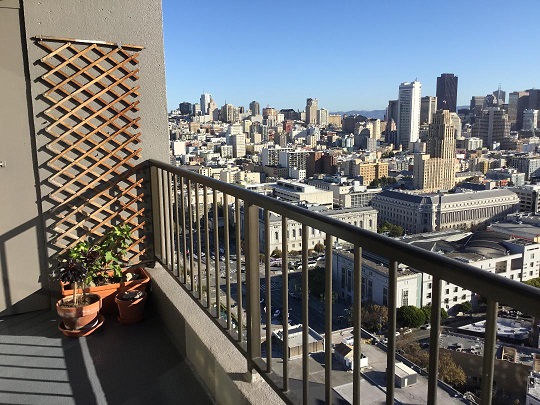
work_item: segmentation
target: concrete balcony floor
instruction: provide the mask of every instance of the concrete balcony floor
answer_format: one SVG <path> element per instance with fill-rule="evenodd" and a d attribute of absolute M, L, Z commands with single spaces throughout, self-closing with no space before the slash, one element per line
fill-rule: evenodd
<path fill-rule="evenodd" d="M 206 390 L 168 336 L 166 329 L 157 315 L 147 308 L 146 319 L 139 324 L 121 325 L 114 316 L 108 316 L 100 329 L 88 337 L 78 338 L 65 337 L 57 328 L 60 319 L 54 311 L 41 311 L 0 318 L 0 403 L 19 404 L 166 404 L 209 404 L 213 403 Z"/>

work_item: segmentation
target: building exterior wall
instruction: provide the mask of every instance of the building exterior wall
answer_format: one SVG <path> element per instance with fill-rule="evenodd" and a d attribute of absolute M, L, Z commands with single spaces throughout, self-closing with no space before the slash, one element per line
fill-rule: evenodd
<path fill-rule="evenodd" d="M 500 189 L 468 193 L 450 194 L 442 196 L 434 195 L 426 196 L 409 194 L 386 190 L 372 198 L 372 206 L 379 211 L 378 219 L 380 224 L 386 221 L 401 226 L 408 233 L 415 233 L 430 232 L 436 230 L 453 229 L 462 229 L 492 221 L 504 219 L 508 214 L 516 212 L 519 208 L 519 199 L 517 195 L 509 190 Z"/>
<path fill-rule="evenodd" d="M 8 0 L 0 3 L 0 22 L 3 32 L 1 52 L 0 81 L 3 102 L 0 109 L 0 119 L 7 135 L 3 140 L 1 160 L 6 160 L 6 167 L 0 169 L 3 196 L 0 202 L 3 209 L 0 219 L 0 234 L 4 236 L 0 266 L 3 276 L 0 282 L 0 314 L 4 315 L 49 307 L 49 292 L 46 274 L 53 263 L 49 259 L 54 252 L 46 249 L 50 235 L 44 231 L 54 224 L 45 219 L 44 213 L 57 206 L 57 202 L 44 198 L 53 190 L 46 180 L 50 174 L 45 162 L 51 157 L 45 146 L 49 140 L 45 128 L 51 123 L 41 115 L 50 106 L 41 95 L 49 88 L 40 78 L 45 73 L 39 61 L 45 54 L 32 38 L 41 36 L 111 42 L 145 46 L 139 56 L 140 126 L 142 146 L 141 161 L 152 158 L 169 162 L 167 113 L 165 91 L 164 58 L 161 3 L 136 0 L 129 2 L 111 2 L 107 0 L 86 1 L 78 0 L 67 2 L 59 0 L 23 1 Z M 12 189 L 17 189 L 17 198 L 13 197 Z"/>
<path fill-rule="evenodd" d="M 362 208 L 353 210 L 338 210 L 327 213 L 330 217 L 367 230 L 376 232 L 377 220 L 377 212 L 369 208 Z M 282 250 L 283 229 L 282 224 L 281 217 L 271 213 L 270 220 L 270 232 L 269 236 L 270 242 L 270 253 L 276 249 Z M 287 235 L 288 251 L 298 251 L 302 249 L 302 225 L 296 221 L 288 220 L 286 234 Z M 326 234 L 318 229 L 308 228 L 308 245 L 307 249 L 313 249 L 317 243 L 325 244 Z M 259 217 L 259 236 L 261 249 L 265 247 L 264 220 L 261 213 Z M 339 242 L 339 239 L 333 238 L 333 242 Z"/>

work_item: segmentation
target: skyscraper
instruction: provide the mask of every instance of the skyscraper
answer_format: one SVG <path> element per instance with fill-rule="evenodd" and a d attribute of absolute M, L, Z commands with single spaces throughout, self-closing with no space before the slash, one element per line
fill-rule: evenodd
<path fill-rule="evenodd" d="M 409 148 L 409 143 L 413 143 L 417 141 L 419 137 L 420 118 L 421 96 L 421 83 L 416 80 L 412 82 L 404 82 L 399 86 L 397 130 L 397 142 L 404 148 Z"/>
<path fill-rule="evenodd" d="M 452 112 L 456 112 L 457 103 L 457 99 L 458 77 L 453 74 L 449 73 L 444 73 L 439 77 L 437 79 L 437 86 L 436 90 L 437 104 L 437 110 L 446 109 Z"/>
<path fill-rule="evenodd" d="M 432 96 L 425 96 L 421 98 L 420 124 L 431 124 L 432 120 L 432 115 L 436 112 L 437 108 L 437 98 Z"/>
<path fill-rule="evenodd" d="M 204 115 L 208 115 L 209 113 L 210 105 L 209 107 L 212 97 L 211 99 L 211 95 L 207 93 L 203 93 L 200 98 L 200 102 L 201 114 Z"/>
<path fill-rule="evenodd" d="M 428 137 L 426 143 L 426 154 L 415 154 L 414 161 L 414 171 L 413 184 L 416 189 L 421 189 L 426 192 L 435 192 L 441 190 L 448 190 L 454 187 L 455 183 L 455 128 L 452 122 L 452 114 L 446 110 L 438 110 L 433 116 L 433 120 L 429 127 Z"/>
<path fill-rule="evenodd" d="M 483 145 L 492 150 L 495 143 L 500 143 L 504 138 L 508 138 L 510 135 L 510 124 L 508 115 L 505 111 L 498 107 L 489 107 L 483 110 L 481 116 L 477 118 L 473 127 L 473 135 L 483 140 Z"/>
<path fill-rule="evenodd" d="M 317 119 L 318 101 L 317 99 L 308 98 L 306 104 L 306 124 L 315 124 L 317 123 Z"/>
<path fill-rule="evenodd" d="M 508 117 L 512 130 L 518 130 L 522 129 L 523 121 L 523 113 L 525 109 L 529 108 L 529 91 L 516 91 L 509 94 Z"/>
<path fill-rule="evenodd" d="M 260 105 L 257 101 L 253 101 L 249 104 L 250 112 L 251 110 L 251 115 L 260 115 Z"/>

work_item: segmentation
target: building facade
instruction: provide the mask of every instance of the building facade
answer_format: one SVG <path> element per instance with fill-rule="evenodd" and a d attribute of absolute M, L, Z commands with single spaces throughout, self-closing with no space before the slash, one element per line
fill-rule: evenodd
<path fill-rule="evenodd" d="M 413 143 L 417 141 L 419 137 L 420 121 L 421 93 L 421 84 L 417 81 L 412 82 L 403 82 L 399 87 L 399 92 L 397 118 L 397 139 L 399 144 L 405 149 L 409 149 L 409 143 Z"/>
<path fill-rule="evenodd" d="M 449 190 L 453 188 L 455 184 L 456 163 L 455 152 L 455 128 L 452 122 L 451 113 L 447 110 L 439 110 L 433 116 L 433 121 L 429 128 L 428 137 L 426 143 L 426 154 L 414 154 L 414 164 L 413 185 L 415 189 L 423 190 L 425 192 L 436 192 L 442 190 Z"/>
<path fill-rule="evenodd" d="M 270 212 L 270 227 L 269 238 L 270 252 L 276 250 L 282 250 L 283 239 L 284 231 L 287 238 L 287 251 L 300 251 L 302 248 L 302 224 L 292 220 L 288 220 L 286 230 L 283 230 L 283 225 L 281 216 Z M 377 211 L 369 207 L 349 209 L 337 210 L 318 210 L 320 214 L 328 216 L 332 218 L 358 227 L 370 231 L 376 232 L 377 226 Z M 326 234 L 320 230 L 308 227 L 308 249 L 312 249 L 319 243 L 325 245 Z M 264 213 L 260 209 L 259 220 L 259 238 L 261 251 L 265 248 L 264 223 Z M 339 239 L 332 237 L 333 243 L 339 242 Z"/>
<path fill-rule="evenodd" d="M 380 224 L 386 221 L 402 227 L 409 234 L 413 234 L 448 229 L 467 229 L 473 226 L 483 226 L 490 222 L 504 219 L 507 215 L 519 211 L 519 197 L 513 192 L 507 189 L 490 190 L 440 195 L 436 194 L 419 194 L 390 190 L 384 190 L 372 198 L 372 206 L 379 211 L 378 218 Z"/>
<path fill-rule="evenodd" d="M 457 103 L 457 99 L 458 77 L 453 74 L 449 73 L 444 73 L 439 77 L 437 79 L 437 86 L 436 90 L 437 104 L 437 110 L 448 110 L 451 112 L 456 112 Z"/>

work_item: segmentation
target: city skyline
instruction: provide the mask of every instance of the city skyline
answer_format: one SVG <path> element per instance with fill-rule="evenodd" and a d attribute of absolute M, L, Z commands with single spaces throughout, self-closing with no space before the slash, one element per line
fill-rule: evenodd
<path fill-rule="evenodd" d="M 376 4 L 359 4 L 348 2 L 335 9 L 322 2 L 273 3 L 271 8 L 265 3 L 228 3 L 210 2 L 198 4 L 197 18 L 186 16 L 185 3 L 165 0 L 163 6 L 168 109 L 176 108 L 181 101 L 196 102 L 203 92 L 212 94 L 218 106 L 228 103 L 246 107 L 254 99 L 263 107 L 268 105 L 283 108 L 304 109 L 306 98 L 318 98 L 320 106 L 335 111 L 384 109 L 390 99 L 397 99 L 399 83 L 416 80 L 422 83 L 422 95 L 435 96 L 437 77 L 444 73 L 453 73 L 459 77 L 457 105 L 468 105 L 472 96 L 484 96 L 501 86 L 507 93 L 537 87 L 532 77 L 533 67 L 540 61 L 540 57 L 529 50 L 529 38 L 535 38 L 533 15 L 537 4 L 532 1 L 519 2 L 509 7 L 501 2 L 473 2 L 463 6 L 431 3 L 390 1 L 383 9 Z M 453 39 L 444 41 L 439 33 L 445 33 L 444 37 Z M 526 55 L 527 63 L 519 63 Z"/>

